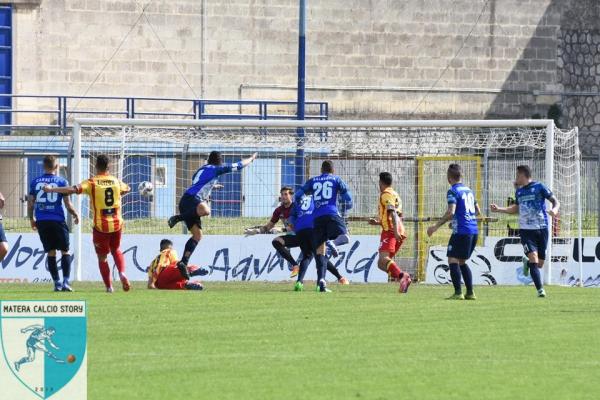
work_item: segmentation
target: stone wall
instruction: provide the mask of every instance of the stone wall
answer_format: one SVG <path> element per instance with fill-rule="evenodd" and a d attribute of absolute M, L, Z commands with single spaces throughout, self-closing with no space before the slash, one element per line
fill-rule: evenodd
<path fill-rule="evenodd" d="M 520 118 L 546 114 L 551 105 L 558 103 L 564 108 L 564 124 L 586 123 L 594 112 L 587 106 L 598 101 L 598 96 L 574 99 L 556 94 L 571 89 L 571 78 L 567 69 L 578 64 L 580 55 L 567 50 L 566 38 L 581 31 L 592 34 L 599 19 L 593 17 L 600 4 L 595 0 L 490 0 L 480 15 L 485 0 L 310 0 L 309 5 L 307 69 L 308 99 L 329 101 L 334 118 L 480 118 L 487 117 Z M 155 0 L 140 19 L 141 6 L 129 0 L 44 0 L 38 5 L 15 5 L 15 93 L 113 96 L 196 97 L 225 99 L 252 98 L 293 100 L 295 95 L 297 52 L 297 0 Z M 99 102 L 82 102 L 79 109 L 101 107 Z M 28 106 L 27 100 L 19 100 L 17 106 Z"/>

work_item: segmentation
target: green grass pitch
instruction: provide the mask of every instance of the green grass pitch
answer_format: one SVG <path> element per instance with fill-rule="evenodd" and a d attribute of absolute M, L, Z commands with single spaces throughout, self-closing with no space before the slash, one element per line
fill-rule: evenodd
<path fill-rule="evenodd" d="M 481 287 L 476 290 L 480 300 L 473 302 L 443 300 L 451 291 L 449 287 L 414 285 L 407 295 L 399 295 L 395 284 L 354 285 L 343 287 L 332 285 L 333 293 L 293 292 L 291 283 L 233 283 L 207 283 L 205 292 L 148 291 L 142 283 L 136 283 L 131 293 L 104 294 L 101 283 L 75 283 L 76 294 L 50 293 L 47 285 L 2 285 L 0 299 L 85 299 L 88 303 L 88 353 L 89 399 L 388 399 L 593 399 L 600 393 L 600 306 L 597 290 L 549 286 L 547 299 L 537 299 L 532 287 Z"/>

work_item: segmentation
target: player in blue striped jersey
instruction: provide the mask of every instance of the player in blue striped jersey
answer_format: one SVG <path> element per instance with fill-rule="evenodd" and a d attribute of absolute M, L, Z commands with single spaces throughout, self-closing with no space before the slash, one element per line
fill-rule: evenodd
<path fill-rule="evenodd" d="M 437 223 L 427 229 L 428 236 L 432 236 L 437 230 L 447 222 L 452 220 L 452 234 L 449 241 L 447 253 L 451 279 L 456 293 L 448 299 L 464 300 L 462 299 L 472 300 L 476 299 L 473 289 L 472 274 L 467 262 L 475 248 L 478 237 L 477 215 L 481 212 L 472 190 L 462 183 L 462 168 L 457 164 L 451 164 L 447 171 L 447 179 L 451 187 L 447 193 L 447 210 Z M 466 296 L 462 294 L 461 280 L 464 280 L 467 291 Z"/>
<path fill-rule="evenodd" d="M 184 221 L 188 229 L 192 235 L 185 245 L 183 256 L 177 265 L 177 267 L 184 278 L 190 279 L 187 267 L 188 261 L 202 237 L 201 217 L 210 215 L 210 208 L 208 201 L 211 193 L 218 183 L 219 176 L 228 173 L 238 171 L 252 163 L 256 159 L 258 154 L 254 153 L 252 156 L 233 164 L 223 162 L 221 153 L 217 151 L 212 151 L 209 155 L 207 164 L 198 169 L 193 176 L 191 186 L 187 188 L 179 203 L 179 209 L 180 213 L 169 218 L 168 224 L 171 229 L 179 222 Z"/>
<path fill-rule="evenodd" d="M 321 171 L 321 175 L 309 179 L 295 194 L 295 201 L 299 203 L 305 194 L 312 194 L 315 206 L 314 217 L 314 251 L 316 255 L 318 284 L 320 292 L 328 292 L 325 279 L 327 262 L 326 251 L 326 244 L 327 240 L 333 240 L 340 236 L 347 233 L 347 228 L 339 212 L 345 214 L 347 210 L 352 209 L 352 197 L 345 182 L 338 176 L 334 175 L 333 163 L 329 160 L 322 162 Z M 337 205 L 339 195 L 343 209 L 339 210 Z"/>
<path fill-rule="evenodd" d="M 509 214 L 519 214 L 520 240 L 528 259 L 527 266 L 532 279 L 537 290 L 538 297 L 546 297 L 539 269 L 543 268 L 548 244 L 548 215 L 553 217 L 558 215 L 560 204 L 556 197 L 544 184 L 532 180 L 532 173 L 530 167 L 525 165 L 521 165 L 517 167 L 515 180 L 516 192 L 516 203 L 507 207 L 500 207 L 495 204 L 491 204 L 491 211 Z M 547 211 L 545 203 L 547 199 L 552 204 L 552 208 Z"/>
<path fill-rule="evenodd" d="M 47 256 L 48 269 L 54 282 L 54 290 L 69 292 L 73 291 L 70 285 L 70 277 L 72 257 L 69 252 L 69 229 L 67 225 L 63 208 L 63 203 L 73 218 L 73 223 L 78 224 L 79 218 L 68 196 L 60 193 L 47 193 L 42 189 L 47 186 L 51 188 L 64 188 L 68 186 L 67 180 L 58 175 L 59 161 L 53 156 L 45 156 L 43 160 L 44 174 L 31 180 L 28 201 L 28 214 L 32 229 L 37 231 Z M 61 251 L 61 266 L 63 278 L 61 283 L 57 263 L 57 250 Z"/>

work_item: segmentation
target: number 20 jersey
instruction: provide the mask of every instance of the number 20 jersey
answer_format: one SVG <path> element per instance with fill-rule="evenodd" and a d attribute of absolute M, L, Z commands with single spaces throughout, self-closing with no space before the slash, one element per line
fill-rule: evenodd
<path fill-rule="evenodd" d="M 107 174 L 100 174 L 82 182 L 76 187 L 78 194 L 87 194 L 90 198 L 90 206 L 93 211 L 93 227 L 98 231 L 104 233 L 109 233 L 116 232 L 122 229 L 123 223 L 121 208 L 121 191 L 125 191 L 130 190 L 128 186 L 117 178 Z"/>
<path fill-rule="evenodd" d="M 448 204 L 456 204 L 456 208 L 452 225 L 454 234 L 478 234 L 478 229 L 475 205 L 477 204 L 474 194 L 470 188 L 461 183 L 456 183 L 447 191 L 447 200 Z"/>

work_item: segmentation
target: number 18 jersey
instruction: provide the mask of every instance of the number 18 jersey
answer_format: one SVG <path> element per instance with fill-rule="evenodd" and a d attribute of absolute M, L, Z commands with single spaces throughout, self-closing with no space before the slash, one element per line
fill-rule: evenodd
<path fill-rule="evenodd" d="M 476 202 L 474 194 L 470 188 L 461 183 L 456 183 L 447 191 L 447 200 L 448 204 L 455 204 L 456 208 L 452 225 L 454 234 L 478 234 L 478 229 L 476 215 Z"/>
<path fill-rule="evenodd" d="M 90 198 L 90 206 L 93 211 L 93 227 L 98 231 L 104 233 L 109 233 L 116 232 L 122 229 L 123 222 L 121 208 L 121 191 L 129 191 L 128 185 L 122 182 L 117 178 L 107 174 L 103 175 L 97 175 L 89 179 L 84 181 L 76 187 L 78 194 L 87 194 Z"/>

